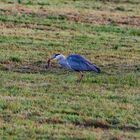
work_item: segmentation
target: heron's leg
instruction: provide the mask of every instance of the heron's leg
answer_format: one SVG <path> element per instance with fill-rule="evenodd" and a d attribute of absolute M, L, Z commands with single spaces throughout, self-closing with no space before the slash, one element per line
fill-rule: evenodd
<path fill-rule="evenodd" d="M 77 82 L 81 82 L 82 78 L 83 80 L 84 74 L 82 72 L 78 72 L 80 73 L 79 80 L 78 78 Z"/>

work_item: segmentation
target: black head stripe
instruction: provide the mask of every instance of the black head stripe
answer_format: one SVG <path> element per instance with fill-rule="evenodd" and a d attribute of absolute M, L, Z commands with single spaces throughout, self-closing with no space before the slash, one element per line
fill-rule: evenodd
<path fill-rule="evenodd" d="M 55 54 L 55 57 L 59 55 L 61 54 Z"/>

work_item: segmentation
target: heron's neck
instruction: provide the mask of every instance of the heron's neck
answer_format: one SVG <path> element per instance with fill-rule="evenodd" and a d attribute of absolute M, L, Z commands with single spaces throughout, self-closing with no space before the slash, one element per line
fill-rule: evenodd
<path fill-rule="evenodd" d="M 58 60 L 58 61 L 61 66 L 66 68 L 71 69 L 68 63 L 66 58 L 64 57 Z"/>
<path fill-rule="evenodd" d="M 62 55 L 58 60 L 59 62 L 67 60 L 66 59 L 66 57 Z"/>
<path fill-rule="evenodd" d="M 62 57 L 57 61 L 60 63 L 66 63 L 66 58 L 64 57 L 66 56 Z"/>

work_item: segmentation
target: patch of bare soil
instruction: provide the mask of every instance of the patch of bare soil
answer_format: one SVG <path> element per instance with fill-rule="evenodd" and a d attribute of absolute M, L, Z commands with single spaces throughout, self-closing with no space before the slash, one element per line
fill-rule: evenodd
<path fill-rule="evenodd" d="M 139 127 L 131 126 L 127 125 L 121 126 L 113 126 L 108 123 L 108 122 L 100 120 L 92 121 L 94 120 L 86 120 L 82 122 L 73 122 L 73 124 L 79 127 L 86 127 L 84 128 L 89 127 L 93 127 L 97 129 L 99 128 L 104 130 L 113 129 L 119 129 L 125 131 L 139 131 L 140 129 Z M 37 121 L 41 124 L 43 123 L 58 124 L 63 124 L 67 122 L 65 122 L 59 118 L 41 118 Z"/>
<path fill-rule="evenodd" d="M 109 129 L 110 127 L 109 123 L 105 121 L 99 120 L 95 121 L 89 120 L 85 120 L 83 125 L 85 126 L 83 127 L 90 127 L 95 126 L 93 127 L 98 128 Z"/>
<path fill-rule="evenodd" d="M 129 125 L 125 125 L 118 128 L 124 131 L 140 131 L 140 127 L 133 126 Z"/>
<path fill-rule="evenodd" d="M 60 118 L 54 117 L 56 118 L 42 118 L 38 119 L 38 123 L 41 124 L 47 123 L 50 124 L 63 124 L 64 123 Z"/>
<path fill-rule="evenodd" d="M 48 69 L 47 64 L 47 63 L 42 61 L 29 63 L 28 62 L 18 63 L 10 61 L 6 60 L 8 61 L 1 61 L 0 64 L 0 70 L 5 71 L 9 71 L 21 73 L 41 73 L 50 72 L 48 73 L 52 72 L 54 73 L 59 72 L 57 71 L 63 68 L 61 67 L 60 67 L 56 64 L 52 63 L 50 67 Z M 61 71 L 64 72 L 66 71 Z"/>
<path fill-rule="evenodd" d="M 47 65 L 44 63 L 43 63 L 39 65 L 35 64 L 31 64 L 27 63 L 19 64 L 15 62 L 9 61 L 2 61 L 4 62 L 0 62 L 0 69 L 4 71 L 10 71 L 22 73 L 32 73 L 45 72 L 46 70 L 45 66 Z"/>
<path fill-rule="evenodd" d="M 78 122 L 76 122 L 74 124 L 79 126 L 82 127 L 92 127 L 99 128 L 104 130 L 111 129 L 119 129 L 125 131 L 140 131 L 140 128 L 135 126 L 127 125 L 121 126 L 117 126 L 109 124 L 107 121 L 99 120 L 94 121 L 92 120 L 86 120 L 80 123 Z"/>

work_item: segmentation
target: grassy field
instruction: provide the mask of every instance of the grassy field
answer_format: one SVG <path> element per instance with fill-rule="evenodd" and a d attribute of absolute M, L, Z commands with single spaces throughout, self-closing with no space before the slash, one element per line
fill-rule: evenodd
<path fill-rule="evenodd" d="M 1 0 L 0 3 L 0 140 L 41 139 L 76 139 L 121 140 L 136 140 L 140 139 L 140 0 L 35 0 L 23 0 L 21 4 L 17 4 L 15 0 Z M 60 68 L 55 61 L 52 64 L 52 68 L 46 70 L 45 66 L 48 58 L 55 53 L 62 53 L 66 55 L 73 53 L 77 53 L 83 55 L 90 60 L 99 66 L 102 70 L 101 74 L 90 73 L 86 73 L 82 83 L 76 83 L 77 77 L 77 73 L 68 71 Z"/>

